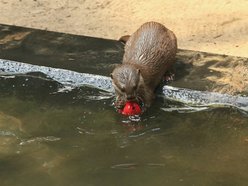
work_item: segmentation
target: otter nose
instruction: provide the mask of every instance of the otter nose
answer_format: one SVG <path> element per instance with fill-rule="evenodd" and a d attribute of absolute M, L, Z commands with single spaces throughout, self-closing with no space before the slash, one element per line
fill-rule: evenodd
<path fill-rule="evenodd" d="M 132 95 L 127 95 L 127 100 L 133 100 L 135 97 Z"/>

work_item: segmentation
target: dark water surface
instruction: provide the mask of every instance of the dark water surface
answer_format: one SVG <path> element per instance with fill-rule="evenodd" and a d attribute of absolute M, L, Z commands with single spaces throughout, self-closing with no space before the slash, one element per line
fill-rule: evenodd
<path fill-rule="evenodd" d="M 43 185 L 52 186 L 57 185 L 61 186 L 76 185 L 99 185 L 103 186 L 116 185 L 193 185 L 247 185 L 248 179 L 248 116 L 233 109 L 226 108 L 190 113 L 166 112 L 160 109 L 168 106 L 169 104 L 158 98 L 152 108 L 142 116 L 139 122 L 132 121 L 116 113 L 112 105 L 112 98 L 108 98 L 107 93 L 91 88 L 78 88 L 71 91 L 57 92 L 60 84 L 40 78 L 33 78 L 22 76 L 13 78 L 0 78 L 0 88 L 0 175 L 1 185 Z"/>

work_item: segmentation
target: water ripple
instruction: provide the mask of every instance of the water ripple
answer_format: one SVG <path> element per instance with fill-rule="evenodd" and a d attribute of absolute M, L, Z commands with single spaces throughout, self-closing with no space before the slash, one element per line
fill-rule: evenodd
<path fill-rule="evenodd" d="M 23 141 L 18 145 L 27 145 L 32 143 L 36 143 L 39 142 L 37 143 L 46 142 L 52 142 L 61 140 L 62 139 L 57 137 L 51 136 L 47 136 L 45 137 L 37 137 L 25 140 L 21 140 Z"/>

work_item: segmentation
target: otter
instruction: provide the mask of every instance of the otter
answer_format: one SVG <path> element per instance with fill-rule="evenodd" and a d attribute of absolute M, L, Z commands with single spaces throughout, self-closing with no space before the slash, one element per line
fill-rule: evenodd
<path fill-rule="evenodd" d="M 150 106 L 155 97 L 155 90 L 163 78 L 164 75 L 172 65 L 175 61 L 175 57 L 177 52 L 177 39 L 174 33 L 163 25 L 159 23 L 155 22 L 148 22 L 143 24 L 140 28 L 129 37 L 125 35 L 123 40 L 127 41 L 126 42 L 122 64 L 118 65 L 111 74 L 112 82 L 114 88 L 116 93 L 116 97 L 115 106 L 122 109 L 127 101 L 135 101 L 139 103 L 142 102 L 146 109 Z"/>

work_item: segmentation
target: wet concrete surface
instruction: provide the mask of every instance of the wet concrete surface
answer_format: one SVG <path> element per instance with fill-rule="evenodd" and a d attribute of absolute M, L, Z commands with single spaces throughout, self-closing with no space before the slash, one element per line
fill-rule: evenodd
<path fill-rule="evenodd" d="M 59 33 L 45 31 L 33 29 L 4 25 L 0 25 L 0 58 L 23 62 L 31 64 L 47 66 L 66 69 L 81 72 L 91 73 L 103 75 L 108 75 L 112 70 L 111 65 L 121 61 L 122 55 L 123 45 L 117 41 L 81 36 Z"/>
<path fill-rule="evenodd" d="M 12 60 L 31 64 L 72 70 L 78 72 L 95 74 L 108 76 L 116 63 L 121 63 L 123 54 L 124 45 L 118 41 L 82 36 L 66 34 L 20 27 L 5 25 L 0 25 L 0 58 Z M 170 85 L 197 90 L 224 93 L 235 95 L 239 94 L 244 95 L 248 95 L 248 59 L 244 58 L 231 56 L 212 54 L 202 52 L 185 50 L 179 50 L 177 56 L 177 61 L 174 67 L 175 71 L 175 79 Z"/>

